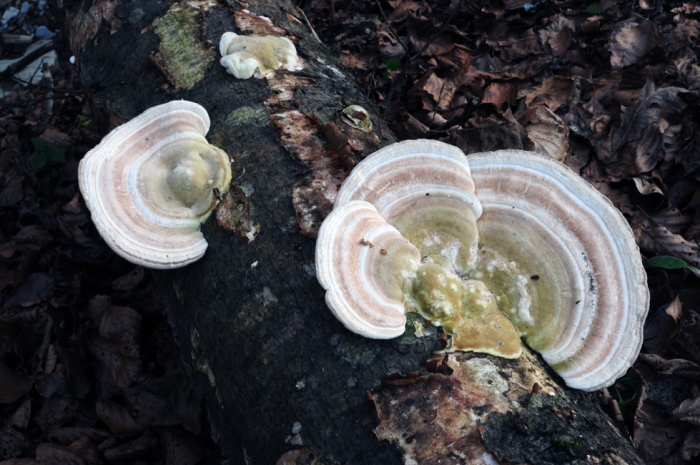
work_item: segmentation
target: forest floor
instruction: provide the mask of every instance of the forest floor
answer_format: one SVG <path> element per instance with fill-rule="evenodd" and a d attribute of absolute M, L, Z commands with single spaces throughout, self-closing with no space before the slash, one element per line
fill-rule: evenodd
<path fill-rule="evenodd" d="M 643 256 L 652 297 L 641 356 L 624 377 L 597 396 L 619 430 L 632 441 L 647 464 L 700 463 L 700 111 L 700 3 L 615 0 L 592 2 L 552 0 L 432 1 L 390 0 L 309 0 L 298 3 L 321 40 L 337 52 L 400 139 L 432 137 L 472 152 L 508 148 L 534 150 L 561 160 L 608 197 L 629 221 Z M 200 401 L 189 388 L 189 377 L 148 270 L 129 264 L 112 253 L 96 233 L 77 187 L 77 165 L 84 154 L 100 141 L 90 107 L 89 90 L 81 86 L 65 39 L 44 1 L 0 0 L 2 61 L 22 58 L 36 48 L 48 61 L 46 66 L 0 66 L 2 95 L 0 107 L 0 465 L 42 463 L 146 463 L 191 464 L 218 458 Z"/>

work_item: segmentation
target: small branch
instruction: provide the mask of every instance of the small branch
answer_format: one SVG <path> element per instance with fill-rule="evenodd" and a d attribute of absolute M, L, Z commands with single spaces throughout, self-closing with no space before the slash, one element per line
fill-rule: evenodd
<path fill-rule="evenodd" d="M 33 84 L 29 81 L 14 76 L 13 79 L 20 83 L 25 85 L 30 86 L 41 88 L 51 92 L 57 92 L 74 95 L 79 95 L 85 92 L 81 90 L 69 90 L 59 89 L 54 87 L 39 83 L 37 84 Z"/>
<path fill-rule="evenodd" d="M 297 6 L 297 8 L 312 33 L 314 37 L 317 41 L 318 43 L 322 43 L 322 42 L 318 36 L 304 12 L 301 8 Z M 334 10 L 333 2 L 331 2 L 332 11 L 333 10 Z M 334 11 L 331 13 L 335 15 Z"/>
<path fill-rule="evenodd" d="M 13 75 L 25 67 L 38 58 L 54 49 L 53 43 L 49 43 L 39 47 L 35 50 L 19 59 L 0 72 L 0 81 L 1 81 L 8 77 Z"/>

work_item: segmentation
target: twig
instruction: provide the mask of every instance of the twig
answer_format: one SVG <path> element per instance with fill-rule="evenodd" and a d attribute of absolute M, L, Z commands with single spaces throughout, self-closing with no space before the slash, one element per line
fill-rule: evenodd
<path fill-rule="evenodd" d="M 59 92 L 68 94 L 77 95 L 84 93 L 84 91 L 75 89 L 69 90 L 59 89 L 52 86 L 48 86 L 40 83 L 33 84 L 29 81 L 20 78 L 15 76 L 12 78 L 22 84 L 42 88 L 52 92 Z"/>
<path fill-rule="evenodd" d="M 322 43 L 322 42 L 318 36 L 304 12 L 301 8 L 297 6 L 298 11 L 299 11 L 307 25 L 311 31 L 315 39 L 320 43 Z M 334 11 L 333 14 L 335 14 Z M 333 9 L 333 4 L 332 7 Z"/>
<path fill-rule="evenodd" d="M 38 58 L 54 49 L 53 43 L 48 43 L 39 47 L 35 50 L 19 59 L 14 63 L 8 66 L 7 68 L 0 72 L 0 81 L 18 72 Z"/>
<path fill-rule="evenodd" d="M 51 86 L 53 83 L 53 77 L 48 63 L 44 62 L 42 64 L 43 77 L 42 81 L 46 82 L 47 85 Z M 49 116 L 49 118 L 52 117 L 54 108 L 54 95 L 52 91 L 47 91 L 45 95 L 48 99 L 46 103 L 46 112 Z"/>
<path fill-rule="evenodd" d="M 410 56 L 410 52 L 407 46 L 400 39 L 397 33 L 393 29 L 390 24 L 386 15 L 381 5 L 380 0 L 375 0 L 376 3 L 386 23 L 387 28 L 392 35 L 397 41 L 401 45 L 405 52 L 405 56 Z"/>

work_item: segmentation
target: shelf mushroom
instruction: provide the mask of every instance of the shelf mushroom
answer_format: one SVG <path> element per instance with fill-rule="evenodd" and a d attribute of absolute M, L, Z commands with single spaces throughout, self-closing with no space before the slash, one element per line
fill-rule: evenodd
<path fill-rule="evenodd" d="M 317 240 L 316 257 L 317 276 L 323 287 L 327 289 L 326 301 L 333 314 L 350 330 L 366 337 L 382 339 L 397 337 L 404 332 L 406 321 L 405 310 L 419 312 L 453 335 L 450 348 L 488 353 L 508 358 L 517 358 L 521 353 L 520 337 L 515 328 L 497 308 L 495 296 L 481 281 L 463 281 L 452 271 L 450 261 L 438 255 L 430 255 L 421 265 L 421 252 L 395 228 L 386 222 L 373 205 L 364 201 L 352 200 L 332 212 L 323 223 Z M 467 313 L 463 312 L 464 305 L 468 305 L 471 311 Z"/>
<path fill-rule="evenodd" d="M 182 267 L 201 258 L 208 245 L 199 229 L 212 211 L 216 201 L 213 191 L 226 192 L 231 181 L 230 159 L 225 152 L 209 144 L 205 138 L 210 122 L 206 110 L 196 103 L 185 101 L 174 101 L 151 108 L 111 132 L 81 160 L 79 168 L 79 186 L 98 232 L 115 252 L 130 262 L 152 268 L 164 269 Z"/>
<path fill-rule="evenodd" d="M 585 390 L 596 390 L 610 385 L 627 371 L 638 355 L 643 339 L 643 325 L 648 311 L 649 294 L 640 254 L 630 227 L 623 216 L 606 197 L 563 164 L 547 157 L 529 152 L 512 150 L 468 155 L 468 159 L 484 212 L 479 222 L 480 243 L 487 263 L 497 253 L 501 262 L 516 262 L 530 294 L 527 313 L 514 304 L 509 315 L 530 347 L 539 352 L 570 386 Z M 513 302 L 520 300 L 517 285 L 510 289 L 501 286 L 501 300 Z M 494 281 L 504 279 L 505 273 L 491 266 Z"/>
<path fill-rule="evenodd" d="M 559 373 L 570 387 L 591 391 L 610 385 L 630 367 L 641 347 L 643 323 L 647 312 L 649 296 L 641 260 L 631 229 L 620 212 L 600 193 L 561 163 L 528 151 L 500 151 L 464 156 L 459 149 L 439 142 L 417 140 L 394 144 L 371 155 L 356 167 L 341 188 L 329 219 L 340 217 L 358 202 L 374 205 L 379 216 L 396 229 L 395 240 L 406 239 L 417 248 L 422 265 L 391 272 L 405 280 L 393 289 L 393 310 L 416 311 L 443 326 L 452 337 L 451 348 L 490 353 L 513 358 L 519 356 L 519 336 Z M 383 276 L 387 269 L 376 267 L 381 258 L 364 265 L 356 247 L 351 255 L 351 242 L 347 242 L 347 259 L 317 250 L 317 272 L 333 313 L 343 313 L 333 305 L 344 293 L 356 294 L 364 280 L 347 281 L 345 264 L 355 260 L 365 268 L 364 276 Z M 319 234 L 319 244 L 347 238 L 344 232 L 324 223 Z M 371 302 L 375 289 L 362 304 L 365 313 L 388 308 L 381 301 Z M 337 277 L 332 281 L 321 279 L 321 273 L 331 267 Z M 395 316 L 391 335 L 402 333 Z M 360 333 L 370 337 L 392 337 L 387 334 Z M 326 251 L 334 250 L 334 245 L 324 245 Z M 383 280 L 374 278 L 381 289 Z"/>
<path fill-rule="evenodd" d="M 397 228 L 405 237 L 418 246 L 424 256 L 432 254 L 443 255 L 450 258 L 458 273 L 462 273 L 473 266 L 477 256 L 478 234 L 474 223 L 482 213 L 481 204 L 477 198 L 469 166 L 461 150 L 440 142 L 423 140 L 403 142 L 386 147 L 369 156 L 354 168 L 339 190 L 335 203 L 336 208 L 351 200 L 363 200 L 373 204 L 388 223 Z"/>

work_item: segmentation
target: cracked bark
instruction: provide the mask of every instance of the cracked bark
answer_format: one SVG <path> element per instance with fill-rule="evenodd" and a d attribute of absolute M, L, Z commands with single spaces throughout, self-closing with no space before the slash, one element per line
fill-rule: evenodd
<path fill-rule="evenodd" d="M 327 463 L 386 464 L 409 462 L 411 447 L 432 447 L 439 438 L 419 433 L 419 422 L 435 408 L 448 418 L 466 413 L 449 410 L 438 397 L 399 412 L 386 411 L 392 399 L 410 397 L 426 386 L 458 384 L 466 391 L 485 392 L 475 409 L 483 423 L 481 430 L 473 428 L 460 444 L 476 443 L 485 452 L 482 435 L 493 452 L 504 460 L 550 463 L 537 455 L 502 444 L 535 443 L 532 435 L 547 436 L 547 431 L 528 431 L 527 425 L 554 412 L 575 408 L 580 415 L 597 417 L 594 431 L 607 438 L 598 449 L 573 450 L 572 428 L 581 426 L 572 420 L 563 421 L 556 433 L 570 455 L 556 456 L 557 463 L 588 463 L 593 459 L 611 463 L 641 463 L 629 443 L 617 433 L 589 395 L 564 390 L 535 356 L 528 363 L 468 355 L 450 356 L 450 369 L 484 359 L 506 383 L 506 390 L 488 393 L 489 377 L 466 375 L 462 378 L 427 372 L 424 364 L 441 344 L 435 334 L 419 339 L 410 334 L 392 341 L 368 340 L 350 333 L 326 309 L 323 290 L 314 277 L 314 239 L 300 233 L 300 226 L 312 231 L 324 211 L 315 210 L 300 219 L 294 209 L 312 205 L 329 208 L 328 193 L 354 163 L 347 147 L 338 146 L 337 115 L 344 106 L 356 103 L 369 108 L 376 126 L 376 112 L 328 49 L 316 41 L 297 10 L 288 1 L 249 1 L 248 10 L 272 18 L 273 24 L 292 35 L 307 67 L 294 75 L 279 73 L 275 79 L 234 80 L 218 65 L 218 53 L 200 81 L 177 87 L 177 70 L 168 71 L 168 51 L 161 48 L 163 18 L 174 4 L 120 0 L 55 0 L 65 17 L 66 33 L 80 64 L 80 76 L 104 132 L 150 107 L 174 99 L 193 100 L 208 109 L 213 125 L 207 139 L 232 156 L 236 197 L 227 203 L 244 210 L 239 217 L 227 220 L 230 230 L 220 227 L 212 217 L 202 228 L 210 246 L 204 259 L 184 269 L 154 273 L 180 345 L 185 363 L 193 370 L 197 387 L 205 393 L 213 434 L 232 463 L 274 464 L 285 452 L 287 459 L 315 454 Z M 224 31 L 236 31 L 234 10 L 242 8 L 233 1 L 229 9 L 217 7 L 215 2 L 197 2 L 197 10 L 177 23 L 197 28 L 205 48 L 215 46 Z M 411 446 L 394 437 L 400 446 L 376 439 L 379 409 L 385 437 L 391 438 L 390 417 L 405 416 L 397 428 L 415 430 Z M 387 374 L 419 372 L 416 382 L 405 386 L 383 385 Z M 487 463 L 453 447 L 442 463 Z M 239 27 L 262 31 L 268 26 L 238 12 Z M 541 399 L 535 385 L 547 384 L 558 396 Z M 535 370 L 539 375 L 517 383 L 513 374 Z M 371 152 L 373 142 L 350 144 L 357 152 Z M 385 126 L 380 131 L 383 146 L 395 140 Z M 288 455 L 302 441 L 308 449 Z"/>

